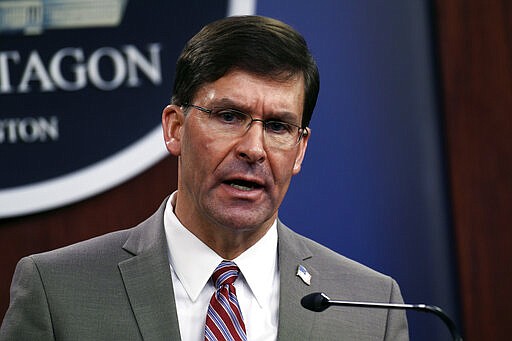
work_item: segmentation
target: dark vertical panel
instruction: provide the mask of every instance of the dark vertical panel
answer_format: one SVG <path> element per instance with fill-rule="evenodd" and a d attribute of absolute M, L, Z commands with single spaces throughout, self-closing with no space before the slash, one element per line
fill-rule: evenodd
<path fill-rule="evenodd" d="M 440 59 L 442 68 L 447 149 L 449 159 L 454 221 L 456 229 L 464 319 L 467 340 L 508 340 L 512 332 L 512 312 L 510 306 L 512 299 L 512 253 L 511 249 L 512 233 L 512 72 L 512 4 L 508 0 L 482 1 L 452 1 L 436 0 Z"/>
<path fill-rule="evenodd" d="M 167 157 L 156 165 L 145 172 L 120 186 L 92 198 L 76 204 L 54 210 L 28 216 L 0 220 L 0 248 L 2 252 L 0 259 L 0 301 L 0 315 L 2 319 L 9 304 L 9 286 L 16 263 L 22 256 L 53 249 L 112 231 L 130 227 L 139 223 L 156 210 L 165 197 L 177 187 L 177 159 L 173 157 Z"/>

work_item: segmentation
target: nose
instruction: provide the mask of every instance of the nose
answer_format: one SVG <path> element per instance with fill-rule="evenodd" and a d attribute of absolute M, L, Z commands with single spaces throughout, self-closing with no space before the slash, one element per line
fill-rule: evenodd
<path fill-rule="evenodd" d="M 256 124 L 258 120 L 254 120 L 248 128 L 246 132 L 240 138 L 236 146 L 237 157 L 247 162 L 252 163 L 262 163 L 266 158 L 266 151 L 264 147 L 264 132 L 263 128 L 260 124 Z"/>

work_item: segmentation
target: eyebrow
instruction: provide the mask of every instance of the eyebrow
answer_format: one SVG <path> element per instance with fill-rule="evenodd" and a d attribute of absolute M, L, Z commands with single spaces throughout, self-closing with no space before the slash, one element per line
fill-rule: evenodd
<path fill-rule="evenodd" d="M 236 110 L 253 115 L 250 108 L 246 105 L 237 102 L 229 98 L 221 98 L 212 101 L 210 105 L 215 108 L 228 108 Z M 265 113 L 264 112 L 265 120 L 279 120 L 285 122 L 296 124 L 301 126 L 302 122 L 295 123 L 296 120 L 300 120 L 298 115 L 294 113 L 287 111 L 279 111 L 275 112 Z"/>

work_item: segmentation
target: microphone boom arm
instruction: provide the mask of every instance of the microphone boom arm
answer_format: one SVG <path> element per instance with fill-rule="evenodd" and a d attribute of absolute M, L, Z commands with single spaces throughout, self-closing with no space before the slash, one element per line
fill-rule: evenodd
<path fill-rule="evenodd" d="M 445 324 L 448 328 L 454 341 L 464 341 L 458 331 L 456 326 L 452 319 L 440 308 L 436 306 L 423 304 L 412 304 L 386 303 L 364 302 L 345 301 L 337 300 L 331 300 L 328 296 L 323 293 L 313 293 L 303 297 L 301 303 L 304 308 L 317 312 L 321 312 L 331 306 L 346 306 L 372 308 L 413 310 L 432 313 L 439 317 Z"/>

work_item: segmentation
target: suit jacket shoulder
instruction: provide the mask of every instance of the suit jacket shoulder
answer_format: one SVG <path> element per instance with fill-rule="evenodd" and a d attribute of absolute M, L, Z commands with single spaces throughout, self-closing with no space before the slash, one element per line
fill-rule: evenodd
<path fill-rule="evenodd" d="M 279 240 L 279 265 L 281 281 L 280 315 L 279 336 L 284 339 L 333 340 L 408 340 L 407 323 L 404 312 L 391 310 L 339 307 L 332 307 L 321 313 L 311 312 L 300 305 L 301 298 L 309 293 L 322 292 L 335 299 L 355 301 L 391 302 L 400 303 L 402 299 L 399 288 L 394 279 L 347 258 L 314 241 L 294 232 L 279 222 L 278 226 Z M 309 285 L 298 273 L 299 265 L 303 267 L 311 277 Z"/>
<path fill-rule="evenodd" d="M 159 340 L 179 339 L 179 331 L 173 296 L 171 275 L 168 260 L 163 221 L 164 203 L 155 214 L 134 228 L 115 232 L 52 251 L 26 257 L 18 263 L 11 287 L 11 302 L 0 331 L 0 340 L 43 340 L 50 339 L 73 340 L 82 339 L 139 340 L 144 339 Z"/>

